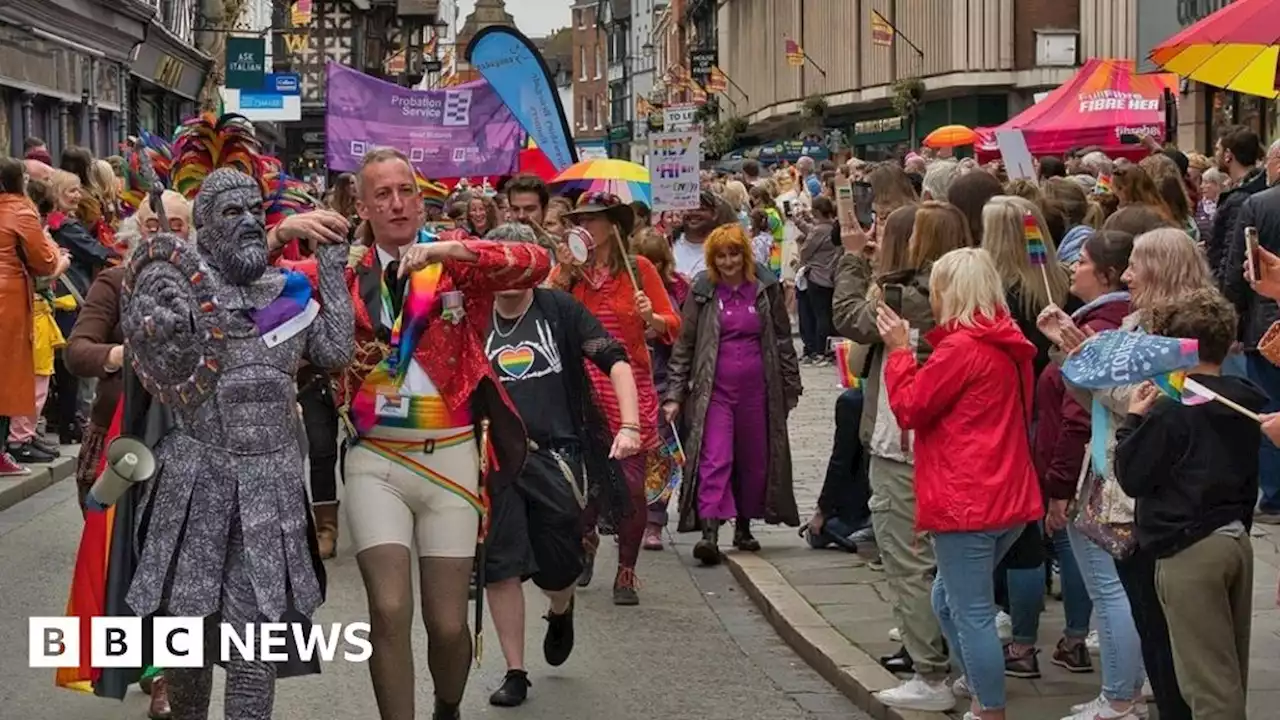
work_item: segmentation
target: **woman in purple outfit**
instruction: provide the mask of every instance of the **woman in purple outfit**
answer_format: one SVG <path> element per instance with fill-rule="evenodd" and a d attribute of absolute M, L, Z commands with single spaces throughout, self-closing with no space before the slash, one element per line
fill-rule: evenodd
<path fill-rule="evenodd" d="M 684 321 L 668 365 L 668 384 L 663 409 L 668 422 L 674 419 L 687 401 L 689 434 L 685 443 L 686 463 L 680 497 L 679 532 L 703 531 L 693 555 L 705 565 L 716 565 L 721 558 L 718 546 L 719 527 L 725 520 L 736 519 L 734 547 L 751 552 L 761 547 L 750 531 L 750 520 L 762 519 L 771 524 L 800 525 L 793 489 L 787 415 L 797 405 L 801 392 L 799 370 L 781 284 L 768 269 L 753 262 L 750 241 L 740 225 L 732 224 L 716 228 L 703 244 L 707 269 L 696 277 L 683 309 Z"/>

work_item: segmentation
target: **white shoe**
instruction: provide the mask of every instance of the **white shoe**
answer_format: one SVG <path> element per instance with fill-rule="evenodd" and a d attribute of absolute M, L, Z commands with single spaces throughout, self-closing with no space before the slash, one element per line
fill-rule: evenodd
<path fill-rule="evenodd" d="M 1104 696 L 1100 695 L 1089 702 L 1072 706 L 1071 710 L 1073 714 L 1065 717 L 1061 720 L 1140 720 L 1142 716 L 1138 715 L 1136 704 L 1127 710 L 1119 711 L 1112 709 L 1111 704 Z"/>
<path fill-rule="evenodd" d="M 1141 689 L 1141 697 L 1146 701 L 1154 700 L 1154 692 L 1149 679 L 1146 679 Z"/>
<path fill-rule="evenodd" d="M 918 675 L 896 687 L 876 693 L 876 697 L 885 705 L 891 707 L 928 712 L 943 712 L 951 710 L 955 704 L 955 697 L 944 681 L 930 682 Z"/>
<path fill-rule="evenodd" d="M 961 675 L 952 683 L 952 691 L 956 698 L 965 699 L 971 698 L 971 691 L 967 683 L 967 676 Z"/>
<path fill-rule="evenodd" d="M 999 611 L 996 616 L 996 627 L 999 638 L 1002 643 L 1007 644 L 1012 641 L 1012 620 L 1011 616 L 1003 611 Z"/>
<path fill-rule="evenodd" d="M 1085 643 L 1087 648 L 1091 655 L 1097 656 L 1100 655 L 1100 644 L 1097 630 L 1093 630 L 1087 635 Z"/>
<path fill-rule="evenodd" d="M 899 628 L 895 627 L 890 629 L 888 633 L 888 637 L 890 641 L 897 642 L 902 642 L 902 637 L 901 632 Z"/>

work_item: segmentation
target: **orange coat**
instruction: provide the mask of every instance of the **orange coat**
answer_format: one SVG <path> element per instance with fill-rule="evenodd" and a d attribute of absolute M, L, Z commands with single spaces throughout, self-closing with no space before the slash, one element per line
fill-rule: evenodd
<path fill-rule="evenodd" d="M 17 194 L 0 194 L 0 337 L 6 341 L 6 351 L 0 354 L 0 402 L 0 416 L 9 417 L 31 415 L 35 410 L 35 385 L 33 343 L 33 277 L 49 276 L 56 270 L 59 259 L 59 247 L 44 233 L 37 211 L 26 196 Z"/>

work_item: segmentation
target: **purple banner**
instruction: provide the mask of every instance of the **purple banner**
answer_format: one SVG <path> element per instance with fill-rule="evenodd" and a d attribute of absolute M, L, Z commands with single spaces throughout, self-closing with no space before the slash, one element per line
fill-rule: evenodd
<path fill-rule="evenodd" d="M 524 131 L 498 95 L 483 81 L 440 90 L 424 91 L 403 88 L 334 63 L 327 63 L 326 157 L 329 170 L 356 171 L 364 154 L 379 146 L 400 149 L 423 176 L 433 180 L 452 178 L 513 174 L 518 170 L 520 150 L 524 143 Z"/>

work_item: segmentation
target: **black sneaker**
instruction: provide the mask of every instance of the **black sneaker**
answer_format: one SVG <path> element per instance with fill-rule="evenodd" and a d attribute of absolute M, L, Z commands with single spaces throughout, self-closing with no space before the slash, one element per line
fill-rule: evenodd
<path fill-rule="evenodd" d="M 574 602 L 572 598 L 568 608 L 563 614 L 554 614 L 549 611 L 545 618 L 548 624 L 543 644 L 544 656 L 547 663 L 554 667 L 562 665 L 570 656 L 574 646 L 575 637 L 573 620 Z"/>
<path fill-rule="evenodd" d="M 31 442 L 27 442 L 20 445 L 8 445 L 8 452 L 16 461 L 22 464 L 43 463 L 52 463 L 57 457 L 57 455 L 44 452 L 36 447 Z"/>
<path fill-rule="evenodd" d="M 1004 647 L 1005 675 L 1009 677 L 1028 679 L 1036 679 L 1041 677 L 1038 662 L 1039 649 L 1033 648 L 1025 654 L 1020 656 L 1013 654 L 1012 644 Z"/>
<path fill-rule="evenodd" d="M 490 697 L 490 704 L 499 707 L 516 707 L 522 704 L 527 698 L 528 690 L 531 686 L 526 670 L 508 670 L 502 684 Z"/>
<path fill-rule="evenodd" d="M 1083 640 L 1068 646 L 1067 639 L 1063 638 L 1058 642 L 1051 659 L 1052 663 L 1073 673 L 1092 673 L 1093 669 L 1090 655 L 1086 642 Z"/>
<path fill-rule="evenodd" d="M 61 452 L 59 445 L 55 443 L 50 442 L 38 434 L 29 442 L 38 449 L 55 457 L 60 456 Z"/>

